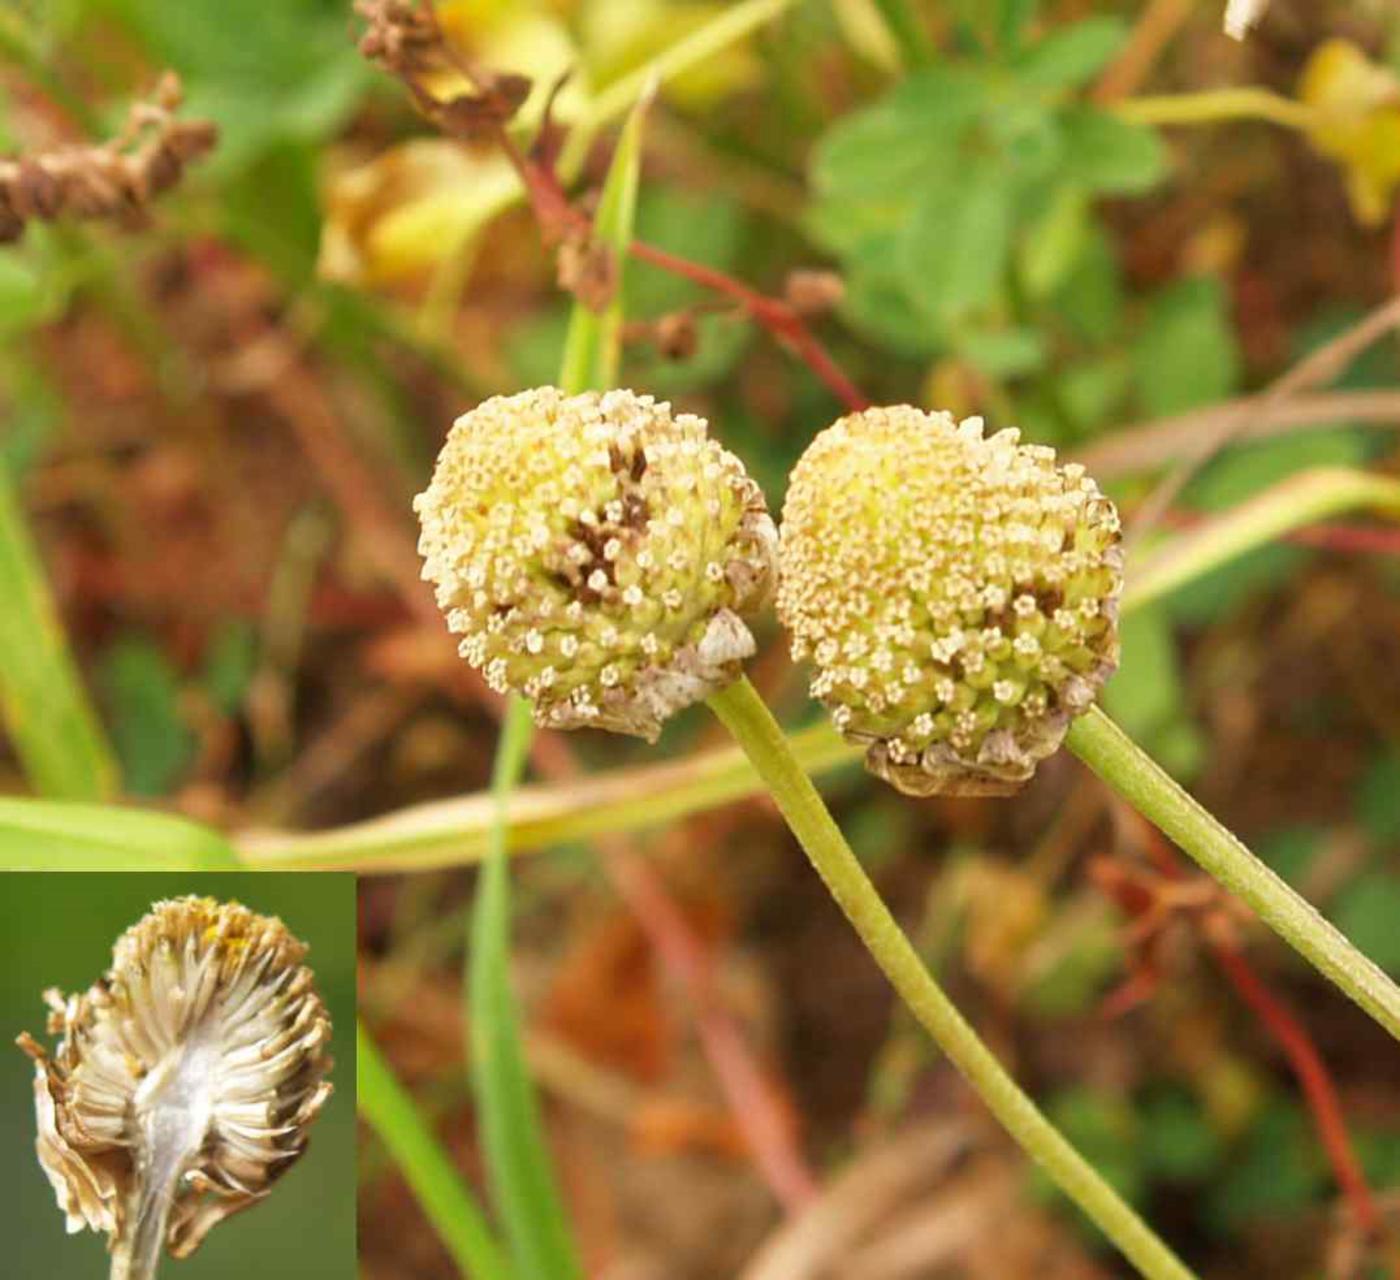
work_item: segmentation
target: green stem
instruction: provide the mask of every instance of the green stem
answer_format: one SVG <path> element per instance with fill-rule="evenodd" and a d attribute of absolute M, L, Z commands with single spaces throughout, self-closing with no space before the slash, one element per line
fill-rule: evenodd
<path fill-rule="evenodd" d="M 899 47 L 901 58 L 906 69 L 912 70 L 928 65 L 934 54 L 933 43 L 927 31 L 907 0 L 876 0 L 876 5 L 891 36 Z"/>
<path fill-rule="evenodd" d="M 1177 95 L 1131 98 L 1118 104 L 1112 109 L 1120 117 L 1131 122 L 1150 125 L 1201 124 L 1244 119 L 1258 120 L 1306 131 L 1316 123 L 1316 113 L 1306 105 L 1263 88 L 1244 86 Z"/>
<path fill-rule="evenodd" d="M 426 1124 L 409 1094 L 395 1077 L 362 1024 L 357 1024 L 357 1105 L 362 1117 L 385 1145 L 434 1229 L 468 1280 L 509 1280 L 511 1272 L 482 1212 L 447 1155 Z"/>
<path fill-rule="evenodd" d="M 710 707 L 743 747 L 817 871 L 870 952 L 906 1004 L 988 1106 L 996 1118 L 1125 1255 L 1150 1280 L 1189 1280 L 1192 1273 L 1083 1157 L 1064 1139 L 1008 1074 L 938 985 L 874 888 L 809 779 L 792 754 L 782 730 L 748 680 L 743 678 L 709 699 Z"/>
<path fill-rule="evenodd" d="M 1097 706 L 1073 722 L 1066 739 L 1068 747 L 1118 793 L 1217 880 L 1252 907 L 1259 917 L 1398 1040 L 1400 1036 L 1400 989 L 1384 973 L 1173 780 L 1134 741 Z"/>

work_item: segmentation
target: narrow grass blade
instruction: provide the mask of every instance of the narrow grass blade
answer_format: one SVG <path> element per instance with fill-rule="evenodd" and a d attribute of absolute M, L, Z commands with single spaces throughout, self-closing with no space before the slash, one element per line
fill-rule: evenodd
<path fill-rule="evenodd" d="M 31 785 L 39 793 L 56 799 L 99 800 L 110 797 L 117 788 L 117 766 L 80 680 L 7 469 L 0 460 L 0 714 Z"/>
<path fill-rule="evenodd" d="M 0 871 L 91 871 L 224 870 L 245 865 L 223 835 L 178 816 L 96 803 L 0 798 Z"/>
<path fill-rule="evenodd" d="M 409 1095 L 385 1062 L 363 1024 L 357 1024 L 357 1107 L 363 1119 L 379 1138 L 399 1168 L 427 1218 L 454 1259 L 465 1280 L 509 1280 L 512 1273 L 482 1211 L 445 1150 L 440 1146 Z"/>
<path fill-rule="evenodd" d="M 1349 510 L 1370 509 L 1393 520 L 1400 519 L 1400 480 L 1378 474 L 1343 468 L 1317 468 L 1294 475 L 1168 542 L 1143 564 L 1128 573 L 1122 608 L 1139 608 L 1174 591 L 1230 561 L 1293 530 Z"/>
<path fill-rule="evenodd" d="M 620 363 L 623 314 L 623 276 L 632 234 L 640 168 L 642 123 L 650 95 L 644 94 L 622 129 L 594 219 L 590 251 L 606 254 L 611 265 L 612 284 L 611 297 L 600 311 L 595 311 L 581 300 L 575 302 L 571 312 L 560 376 L 560 387 L 572 393 L 591 388 L 602 389 L 616 385 Z"/>
<path fill-rule="evenodd" d="M 508 857 L 509 799 L 521 776 L 533 731 L 529 705 L 513 698 L 507 711 L 493 769 L 490 841 L 472 918 L 468 959 L 469 1022 L 472 1050 L 472 1069 L 493 1196 L 507 1235 L 516 1267 L 524 1280 L 569 1280 L 583 1275 L 548 1153 L 537 1098 L 527 1069 L 509 968 L 511 911 Z M 560 376 L 560 387 L 571 394 L 615 383 L 621 352 L 623 266 L 632 233 L 639 175 L 644 98 L 634 109 L 621 135 L 593 224 L 592 250 L 610 254 L 614 265 L 612 297 L 600 313 L 577 300 L 572 311 Z"/>
<path fill-rule="evenodd" d="M 469 1023 L 472 1073 L 493 1200 L 508 1239 L 515 1268 L 523 1280 L 581 1280 L 582 1274 L 546 1147 L 538 1103 L 527 1068 L 510 973 L 510 902 L 505 820 L 507 798 L 523 770 L 532 731 L 530 708 L 525 702 L 513 698 L 507 712 L 493 770 L 492 791 L 496 807 L 490 849 L 480 879 L 471 923 L 468 961 Z"/>

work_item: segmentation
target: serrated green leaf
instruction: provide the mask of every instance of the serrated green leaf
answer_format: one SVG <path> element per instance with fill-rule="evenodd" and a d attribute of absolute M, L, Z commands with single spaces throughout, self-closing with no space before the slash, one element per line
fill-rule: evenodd
<path fill-rule="evenodd" d="M 0 871 L 99 871 L 209 870 L 235 868 L 243 865 L 224 836 L 208 828 L 173 815 L 103 804 L 8 798 L 0 798 Z"/>

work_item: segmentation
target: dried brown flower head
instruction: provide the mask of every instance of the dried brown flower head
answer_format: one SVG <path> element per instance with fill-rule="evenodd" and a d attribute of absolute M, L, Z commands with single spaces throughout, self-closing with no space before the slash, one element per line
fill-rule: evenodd
<path fill-rule="evenodd" d="M 39 154 L 0 161 L 0 244 L 18 240 L 30 220 L 52 221 L 61 217 L 110 220 L 132 229 L 144 224 L 152 199 L 177 183 L 188 163 L 204 156 L 217 142 L 217 128 L 209 121 L 177 119 L 174 114 L 181 100 L 180 82 L 173 73 L 164 75 L 150 100 L 133 105 L 121 133 L 101 145 L 65 147 Z"/>
<path fill-rule="evenodd" d="M 159 903 L 115 943 L 112 968 L 85 993 L 68 996 L 46 991 L 49 1033 L 62 1037 L 52 1055 L 26 1033 L 19 1045 L 34 1060 L 38 1156 L 73 1233 L 86 1227 L 111 1236 L 112 1280 L 150 1280 L 164 1247 L 175 1257 L 187 1257 L 220 1220 L 259 1201 L 307 1146 L 307 1129 L 328 1097 L 330 1021 L 303 960 L 306 949 L 277 918 L 260 916 L 238 904 L 188 897 Z"/>

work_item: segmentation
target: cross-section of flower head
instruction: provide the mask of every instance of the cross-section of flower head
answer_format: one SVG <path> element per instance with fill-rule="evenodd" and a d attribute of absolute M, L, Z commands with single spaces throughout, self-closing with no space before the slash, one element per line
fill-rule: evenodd
<path fill-rule="evenodd" d="M 770 590 L 776 534 L 760 491 L 735 457 L 709 438 L 705 421 L 644 396 L 621 390 L 568 396 L 553 387 L 488 400 L 455 422 L 429 486 L 414 504 L 422 523 L 420 551 L 452 631 L 462 636 L 461 653 L 498 692 L 515 691 L 531 701 L 538 724 L 556 728 L 592 726 L 654 739 L 669 716 L 732 681 L 755 645 L 740 616 L 763 604 Z"/>
<path fill-rule="evenodd" d="M 828 706 L 842 735 L 868 746 L 867 763 L 873 771 L 909 794 L 1002 794 L 1015 790 L 1060 743 L 1071 719 L 1088 708 L 1118 661 L 1117 608 L 1121 584 L 1120 528 L 1116 510 L 1079 465 L 1057 466 L 1053 449 L 1021 443 L 1014 428 L 984 437 L 981 418 L 962 421 L 901 405 L 848 415 L 817 436 L 793 471 L 783 515 L 777 604 L 796 658 L 813 660 L 812 692 Z"/>
<path fill-rule="evenodd" d="M 61 1037 L 52 1054 L 27 1034 L 19 1044 L 34 1059 L 38 1157 L 73 1232 L 86 1227 L 110 1235 L 113 1280 L 150 1280 L 163 1250 L 183 1258 L 226 1216 L 259 1201 L 306 1147 L 308 1127 L 330 1094 L 329 1019 L 303 960 L 306 948 L 276 919 L 258 915 L 237 904 L 190 897 L 159 903 L 115 943 L 111 970 L 84 993 L 67 996 L 49 990 L 48 1033 Z"/>

